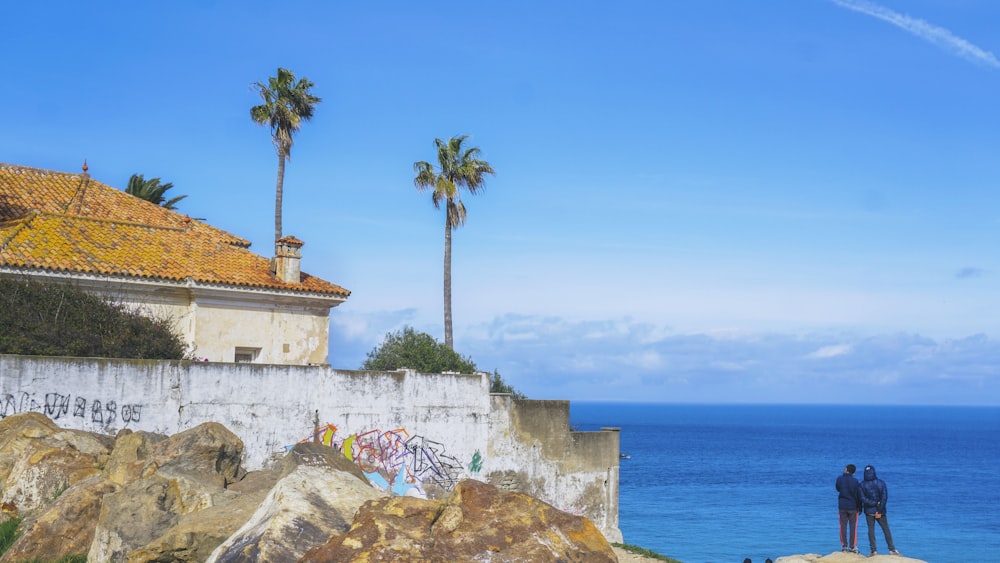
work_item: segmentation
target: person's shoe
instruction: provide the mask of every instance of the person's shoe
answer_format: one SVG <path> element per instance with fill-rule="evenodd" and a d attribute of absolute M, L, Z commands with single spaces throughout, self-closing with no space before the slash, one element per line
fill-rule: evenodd
<path fill-rule="evenodd" d="M 901 555 L 897 550 L 893 549 L 894 550 L 890 550 L 889 553 L 890 555 L 894 555 L 898 556 Z"/>
<path fill-rule="evenodd" d="M 868 557 L 874 557 L 877 555 L 877 551 L 876 550 L 872 550 Z"/>
<path fill-rule="evenodd" d="M 846 546 L 842 546 L 842 552 L 848 552 L 851 550 Z"/>
<path fill-rule="evenodd" d="M 860 554 L 860 550 L 855 547 L 849 550 L 848 551 L 852 553 L 859 554 Z"/>

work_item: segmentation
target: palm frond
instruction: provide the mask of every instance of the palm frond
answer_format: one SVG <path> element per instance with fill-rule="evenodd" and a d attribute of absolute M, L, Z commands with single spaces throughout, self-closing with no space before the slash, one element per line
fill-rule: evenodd
<path fill-rule="evenodd" d="M 468 135 L 460 135 L 451 138 L 446 141 L 439 138 L 434 139 L 439 165 L 437 170 L 427 161 L 419 161 L 414 163 L 415 178 L 414 183 L 417 189 L 421 191 L 433 188 L 432 202 L 438 209 L 443 202 L 447 202 L 446 210 L 448 225 L 459 226 L 464 224 L 466 215 L 464 204 L 460 200 L 460 192 L 463 188 L 473 195 L 485 187 L 485 176 L 496 174 L 488 162 L 479 159 L 480 151 L 478 147 L 463 147 L 463 143 L 467 140 Z"/>
<path fill-rule="evenodd" d="M 175 186 L 170 182 L 162 183 L 160 178 L 154 178 L 146 180 L 142 174 L 133 174 L 129 179 L 125 192 L 142 199 L 171 210 L 175 210 L 177 202 L 187 197 L 186 195 L 178 196 L 166 201 L 165 193 Z"/>
<path fill-rule="evenodd" d="M 323 100 L 310 93 L 310 89 L 315 86 L 313 82 L 303 77 L 296 82 L 294 74 L 287 69 L 278 67 L 276 76 L 270 77 L 267 84 L 259 82 L 252 84 L 258 91 L 263 103 L 252 107 L 250 111 L 251 118 L 255 123 L 268 126 L 272 136 L 272 141 L 279 156 L 288 159 L 293 145 L 293 134 L 299 130 L 303 121 L 308 121 L 313 117 L 315 106 Z"/>

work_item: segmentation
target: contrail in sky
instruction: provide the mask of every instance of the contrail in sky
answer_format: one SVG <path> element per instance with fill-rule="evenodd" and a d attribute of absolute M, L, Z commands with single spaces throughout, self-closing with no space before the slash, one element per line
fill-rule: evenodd
<path fill-rule="evenodd" d="M 916 36 L 968 60 L 990 66 L 994 68 L 1000 68 L 1000 60 L 990 52 L 982 49 L 963 39 L 954 35 L 945 28 L 939 27 L 922 20 L 910 17 L 866 0 L 830 0 L 835 4 L 841 7 L 874 17 L 890 23 Z"/>

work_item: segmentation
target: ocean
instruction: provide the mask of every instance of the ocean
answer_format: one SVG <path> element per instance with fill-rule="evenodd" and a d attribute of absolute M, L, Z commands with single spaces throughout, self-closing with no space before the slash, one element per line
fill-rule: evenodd
<path fill-rule="evenodd" d="M 689 563 L 741 563 L 747 556 L 755 563 L 785 555 L 810 553 L 827 554 L 840 550 L 835 482 L 847 463 L 855 463 L 859 480 L 865 465 L 873 465 L 888 487 L 887 513 L 896 548 L 904 555 L 934 563 L 990 563 L 1000 561 L 1000 407 L 978 407 L 729 405 L 680 405 L 571 402 L 571 427 L 582 432 L 613 426 L 621 429 L 620 451 L 631 458 L 621 460 L 619 524 L 625 541 Z M 858 527 L 858 549 L 868 554 L 867 528 L 862 517 Z M 880 529 L 875 529 L 879 554 L 889 553 Z"/>

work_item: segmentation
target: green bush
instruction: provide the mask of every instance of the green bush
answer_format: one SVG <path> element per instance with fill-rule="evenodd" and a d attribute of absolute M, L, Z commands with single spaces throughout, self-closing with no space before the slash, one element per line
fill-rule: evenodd
<path fill-rule="evenodd" d="M 411 327 L 407 326 L 399 331 L 387 333 L 383 343 L 370 351 L 360 370 L 387 371 L 407 368 L 426 373 L 435 373 L 454 372 L 471 374 L 477 371 L 476 365 L 470 358 L 461 356 L 426 333 L 416 331 Z M 490 393 L 509 393 L 518 398 L 526 397 L 505 382 L 498 371 L 494 370 L 490 378 Z"/>
<path fill-rule="evenodd" d="M 471 359 L 463 357 L 443 344 L 438 342 L 431 335 L 421 332 L 417 332 L 411 327 L 407 326 L 399 331 L 387 333 L 383 343 L 369 352 L 365 361 L 361 366 L 362 370 L 385 371 L 407 368 L 426 373 L 436 373 L 453 372 L 470 374 L 476 372 L 476 365 Z"/>
<path fill-rule="evenodd" d="M 495 369 L 490 380 L 491 385 L 490 388 L 490 393 L 506 393 L 510 394 L 515 398 L 521 399 L 526 398 L 524 394 L 518 391 L 504 381 L 500 373 Z"/>
<path fill-rule="evenodd" d="M 169 320 L 146 317 L 138 311 L 67 285 L 42 283 L 26 280 L 2 278 L 0 282 L 0 325 L 5 328 L 0 334 L 0 353 L 6 354 L 149 359 L 184 359 L 186 349 L 181 339 L 173 331 Z"/>

